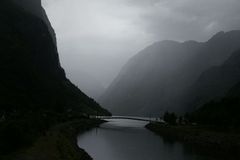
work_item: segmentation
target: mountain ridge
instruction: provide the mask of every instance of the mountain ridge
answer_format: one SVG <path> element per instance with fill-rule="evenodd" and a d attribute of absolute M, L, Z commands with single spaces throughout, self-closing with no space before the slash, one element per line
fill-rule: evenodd
<path fill-rule="evenodd" d="M 236 50 L 223 64 L 218 66 L 214 66 L 203 72 L 198 79 L 190 89 L 187 96 L 186 97 L 186 101 L 191 101 L 186 106 L 192 107 L 192 110 L 196 110 L 197 109 L 202 105 L 213 99 L 218 99 L 224 97 L 229 91 L 232 88 L 239 82 L 240 82 L 240 50 Z M 194 105 L 195 108 L 193 108 Z"/>
<path fill-rule="evenodd" d="M 184 42 L 167 41 L 157 42 L 141 51 L 129 60 L 128 62 L 123 68 L 120 73 L 107 90 L 100 100 L 100 103 L 104 106 L 117 114 L 146 114 L 148 115 L 154 113 L 161 114 L 159 113 L 167 110 L 171 111 L 182 112 L 182 106 L 177 104 L 181 102 L 181 94 L 184 94 L 191 85 L 197 80 L 201 73 L 211 67 L 220 65 L 231 56 L 232 52 L 239 48 L 240 36 L 240 31 L 231 31 L 229 32 L 219 32 L 207 41 L 203 42 L 188 41 Z"/>

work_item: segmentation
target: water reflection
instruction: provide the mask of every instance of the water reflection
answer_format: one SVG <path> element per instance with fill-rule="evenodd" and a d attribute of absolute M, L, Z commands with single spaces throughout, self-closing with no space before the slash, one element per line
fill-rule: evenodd
<path fill-rule="evenodd" d="M 78 137 L 78 143 L 79 147 L 83 148 L 96 160 L 161 160 L 209 160 L 213 160 L 213 158 L 202 156 L 198 154 L 191 150 L 188 151 L 181 143 L 176 142 L 172 141 L 164 140 L 159 136 L 148 130 L 144 128 L 146 122 L 137 121 L 131 120 L 109 120 L 109 122 L 101 125 L 98 129 L 94 129 L 83 134 Z"/>

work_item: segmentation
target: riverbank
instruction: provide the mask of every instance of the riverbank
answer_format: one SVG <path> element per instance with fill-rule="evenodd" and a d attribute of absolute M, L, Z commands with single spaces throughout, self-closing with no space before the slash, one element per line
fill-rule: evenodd
<path fill-rule="evenodd" d="M 150 123 L 146 125 L 146 128 L 154 132 L 163 137 L 163 139 L 183 142 L 189 146 L 193 147 L 192 149 L 196 148 L 200 152 L 213 155 L 220 156 L 230 155 L 236 158 L 236 157 L 240 157 L 240 136 L 238 133 L 230 132 L 225 132 L 213 130 L 210 129 L 202 126 L 173 126 L 157 123 Z"/>
<path fill-rule="evenodd" d="M 53 127 L 42 136 L 37 139 L 33 144 L 31 147 L 22 150 L 10 155 L 11 156 L 5 156 L 3 160 L 59 160 L 92 160 L 92 159 L 84 150 L 79 148 L 77 145 L 76 138 L 78 134 L 100 125 L 103 121 L 95 119 L 80 119 L 82 120 L 77 120 L 60 124 Z"/>

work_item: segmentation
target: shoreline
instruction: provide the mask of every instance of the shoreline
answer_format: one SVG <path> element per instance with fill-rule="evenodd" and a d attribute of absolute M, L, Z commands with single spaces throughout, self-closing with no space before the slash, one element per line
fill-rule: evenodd
<path fill-rule="evenodd" d="M 239 157 L 240 159 L 240 135 L 237 133 L 229 133 L 211 130 L 206 128 L 202 126 L 173 126 L 157 123 L 150 123 L 145 126 L 146 128 L 160 136 L 162 136 L 163 140 L 165 140 L 175 142 L 181 142 L 187 147 L 200 153 L 201 154 L 205 154 L 210 155 L 216 157 L 220 157 L 222 158 L 226 156 L 232 156 L 228 159 Z"/>
<path fill-rule="evenodd" d="M 31 146 L 15 153 L 7 156 L 1 157 L 4 160 L 13 160 L 17 159 L 22 160 L 92 160 L 91 156 L 83 149 L 79 148 L 77 144 L 76 138 L 78 134 L 81 134 L 95 127 L 97 127 L 101 124 L 105 122 L 104 121 L 95 119 L 81 119 L 79 120 L 78 120 L 67 122 L 57 125 L 53 127 L 43 135 L 36 140 Z"/>

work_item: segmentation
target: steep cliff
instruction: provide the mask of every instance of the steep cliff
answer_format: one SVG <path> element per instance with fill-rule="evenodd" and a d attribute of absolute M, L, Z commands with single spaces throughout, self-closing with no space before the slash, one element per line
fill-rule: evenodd
<path fill-rule="evenodd" d="M 57 50 L 55 33 L 41 5 L 41 0 L 2 0 L 0 4 L 0 71 L 1 75 L 0 84 L 0 157 L 2 153 L 8 153 L 20 148 L 31 143 L 34 139 L 48 130 L 51 126 L 91 114 L 106 115 L 111 114 L 103 108 L 92 99 L 87 96 L 66 78 L 65 73 L 60 64 Z"/>
<path fill-rule="evenodd" d="M 1 78 L 0 82 L 1 90 L 1 110 L 10 114 L 19 110 L 45 109 L 52 109 L 63 112 L 66 111 L 74 110 L 91 113 L 105 112 L 94 100 L 89 98 L 71 83 L 66 77 L 64 71 L 61 67 L 59 60 L 56 42 L 55 34 L 41 5 L 40 0 L 31 1 L 27 0 L 17 1 L 3 0 L 1 4 L 0 16 L 1 20 L 0 31 L 1 37 L 0 42 L 1 46 L 0 50 L 1 56 L 0 62 Z"/>

